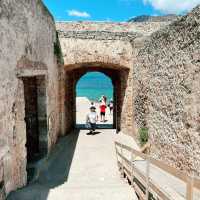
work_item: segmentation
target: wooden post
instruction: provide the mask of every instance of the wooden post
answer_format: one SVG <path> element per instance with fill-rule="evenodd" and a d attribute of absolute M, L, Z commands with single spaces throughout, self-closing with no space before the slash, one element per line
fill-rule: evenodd
<path fill-rule="evenodd" d="M 186 200 L 193 200 L 193 175 L 192 177 L 188 177 L 187 186 L 186 196 Z"/>
<path fill-rule="evenodd" d="M 150 174 L 150 160 L 148 156 L 147 156 L 146 160 L 147 164 L 146 169 L 146 200 L 150 199 L 149 198 L 149 180 L 150 176 L 149 178 Z"/>
<path fill-rule="evenodd" d="M 134 162 L 133 164 L 134 160 L 134 154 L 132 149 L 131 154 L 131 185 L 134 186 L 134 172 L 133 168 Z"/>
<path fill-rule="evenodd" d="M 116 154 L 117 164 L 117 166 L 119 161 L 118 156 L 118 152 L 116 142 L 115 145 L 115 150 Z"/>
<path fill-rule="evenodd" d="M 123 158 L 121 158 L 122 160 L 122 175 L 124 179 L 124 162 Z M 123 148 L 121 143 L 121 154 L 123 157 Z"/>

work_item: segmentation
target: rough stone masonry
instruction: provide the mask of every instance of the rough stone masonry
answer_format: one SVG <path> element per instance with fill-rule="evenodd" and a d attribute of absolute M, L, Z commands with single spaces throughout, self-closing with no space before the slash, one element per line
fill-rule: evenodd
<path fill-rule="evenodd" d="M 56 41 L 56 31 L 53 18 L 49 13 L 40 0 L 33 0 L 29 1 L 25 0 L 16 1 L 2 0 L 0 3 L 0 73 L 0 167 L 0 178 L 1 192 L 7 194 L 11 191 L 23 186 L 27 184 L 27 174 L 26 170 L 27 160 L 26 139 L 25 106 L 23 78 L 34 77 L 43 77 L 46 84 L 46 103 L 47 117 L 52 111 L 59 112 L 58 92 L 59 84 L 59 73 L 56 56 L 54 54 L 54 44 Z M 48 137 L 48 149 L 50 150 L 52 145 L 55 143 L 57 135 L 59 132 L 59 120 L 58 117 L 55 119 L 54 130 Z"/>
<path fill-rule="evenodd" d="M 200 175 L 200 89 L 200 20 L 200 7 L 196 7 L 192 12 L 162 29 L 151 35 L 139 52 L 137 57 L 139 62 L 136 66 L 134 77 L 137 81 L 138 87 L 143 89 L 138 92 L 138 99 L 143 102 L 145 112 L 138 112 L 139 121 L 145 121 L 150 131 L 150 138 L 153 147 L 151 151 L 157 158 L 162 159 L 176 167 L 194 174 Z"/>
<path fill-rule="evenodd" d="M 0 5 L 0 93 L 0 180 L 1 190 L 6 195 L 11 191 L 23 186 L 27 183 L 27 160 L 30 138 L 26 134 L 32 134 L 30 127 L 30 119 L 37 119 L 39 125 L 33 127 L 39 130 L 39 135 L 41 130 L 40 124 L 46 123 L 47 128 L 46 133 L 47 153 L 49 153 L 57 140 L 58 136 L 68 134 L 75 124 L 75 86 L 80 77 L 90 71 L 99 71 L 110 77 L 113 82 L 115 93 L 116 111 L 114 124 L 117 129 L 138 139 L 138 130 L 142 127 L 147 127 L 149 131 L 152 155 L 182 170 L 199 175 L 200 167 L 200 95 L 199 91 L 200 85 L 199 47 L 200 7 L 195 8 L 191 13 L 172 22 L 168 21 L 132 22 L 128 23 L 96 22 L 61 22 L 55 23 L 50 13 L 40 0 L 18 1 L 1 0 Z M 32 102 L 38 110 L 32 117 L 28 116 L 28 108 Z M 31 96 L 37 97 L 37 101 L 29 101 L 29 94 L 25 91 L 26 87 L 32 90 Z M 31 79 L 33 85 L 29 85 Z"/>

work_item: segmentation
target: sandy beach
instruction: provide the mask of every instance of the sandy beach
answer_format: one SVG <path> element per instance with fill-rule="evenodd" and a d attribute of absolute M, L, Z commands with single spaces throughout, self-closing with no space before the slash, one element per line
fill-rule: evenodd
<path fill-rule="evenodd" d="M 76 124 L 85 124 L 86 120 L 86 116 L 89 112 L 89 109 L 91 105 L 91 101 L 86 97 L 77 97 L 76 100 Z M 96 110 L 98 114 L 99 118 L 99 120 L 97 124 L 106 125 L 112 125 L 113 123 L 113 114 L 110 114 L 109 108 L 107 106 L 106 113 L 106 122 L 100 122 L 100 108 L 99 110 L 100 103 L 96 102 L 95 101 Z"/>

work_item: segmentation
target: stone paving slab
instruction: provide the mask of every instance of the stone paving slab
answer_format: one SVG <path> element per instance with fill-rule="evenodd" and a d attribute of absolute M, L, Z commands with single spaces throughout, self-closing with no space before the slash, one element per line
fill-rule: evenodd
<path fill-rule="evenodd" d="M 117 166 L 117 161 L 115 151 L 114 141 L 119 141 L 128 144 L 132 144 L 135 149 L 136 145 L 131 137 L 123 134 L 116 134 L 116 131 L 112 129 L 98 129 L 94 135 L 87 135 L 88 131 L 86 130 L 76 130 L 67 136 L 60 139 L 60 140 L 54 149 L 49 158 L 44 160 L 40 166 L 38 179 L 33 183 L 24 188 L 13 193 L 8 198 L 8 200 L 84 200 L 133 200 L 137 199 L 134 191 L 120 176 Z M 85 115 L 87 114 L 90 102 L 87 98 L 77 98 L 77 123 L 85 123 Z M 106 116 L 108 120 L 105 124 L 112 124 L 112 115 L 108 115 Z"/>
<path fill-rule="evenodd" d="M 11 194 L 8 198 L 8 200 L 79 200 L 109 200 L 113 199 L 118 200 L 133 200 L 137 199 L 133 189 L 121 178 L 117 168 L 115 151 L 114 146 L 114 142 L 117 136 L 114 130 L 99 130 L 99 133 L 95 135 L 87 135 L 88 130 L 82 130 L 80 131 L 75 131 L 68 136 L 61 139 L 52 153 L 52 155 L 48 160 L 46 167 L 41 173 L 37 181 L 26 187 Z"/>

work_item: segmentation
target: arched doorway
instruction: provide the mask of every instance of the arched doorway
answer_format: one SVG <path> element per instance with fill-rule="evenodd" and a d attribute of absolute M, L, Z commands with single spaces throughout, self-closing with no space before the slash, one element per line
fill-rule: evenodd
<path fill-rule="evenodd" d="M 98 128 L 113 128 L 113 122 L 114 118 L 113 117 L 113 110 L 111 113 L 109 108 L 110 102 L 114 103 L 113 83 L 111 78 L 103 73 L 97 71 L 97 72 L 93 71 L 95 72 L 88 72 L 80 77 L 81 78 L 77 81 L 76 88 L 76 128 L 85 128 L 85 121 L 86 115 L 89 111 L 89 107 L 91 106 L 91 102 L 96 108 L 96 111 L 98 115 L 97 129 Z M 103 95 L 107 98 L 106 104 L 107 108 L 106 109 L 105 121 L 101 121 L 100 112 L 100 108 L 99 108 L 101 104 L 100 102 Z"/>
<path fill-rule="evenodd" d="M 113 128 L 119 131 L 123 129 L 127 132 L 131 132 L 133 123 L 132 115 L 132 88 L 132 84 L 131 86 L 132 80 L 128 77 L 130 77 L 130 72 L 128 68 L 127 68 L 112 64 L 98 63 L 81 63 L 65 66 L 65 104 L 64 102 L 65 109 L 64 113 L 65 113 L 63 121 L 64 123 L 65 132 L 68 132 L 76 127 L 76 85 L 80 78 L 85 74 L 91 72 L 100 72 L 108 76 L 112 80 L 113 88 L 113 95 L 115 104 L 113 120 Z M 125 130 L 128 126 L 129 130 Z M 131 113 L 129 116 L 128 112 Z"/>

